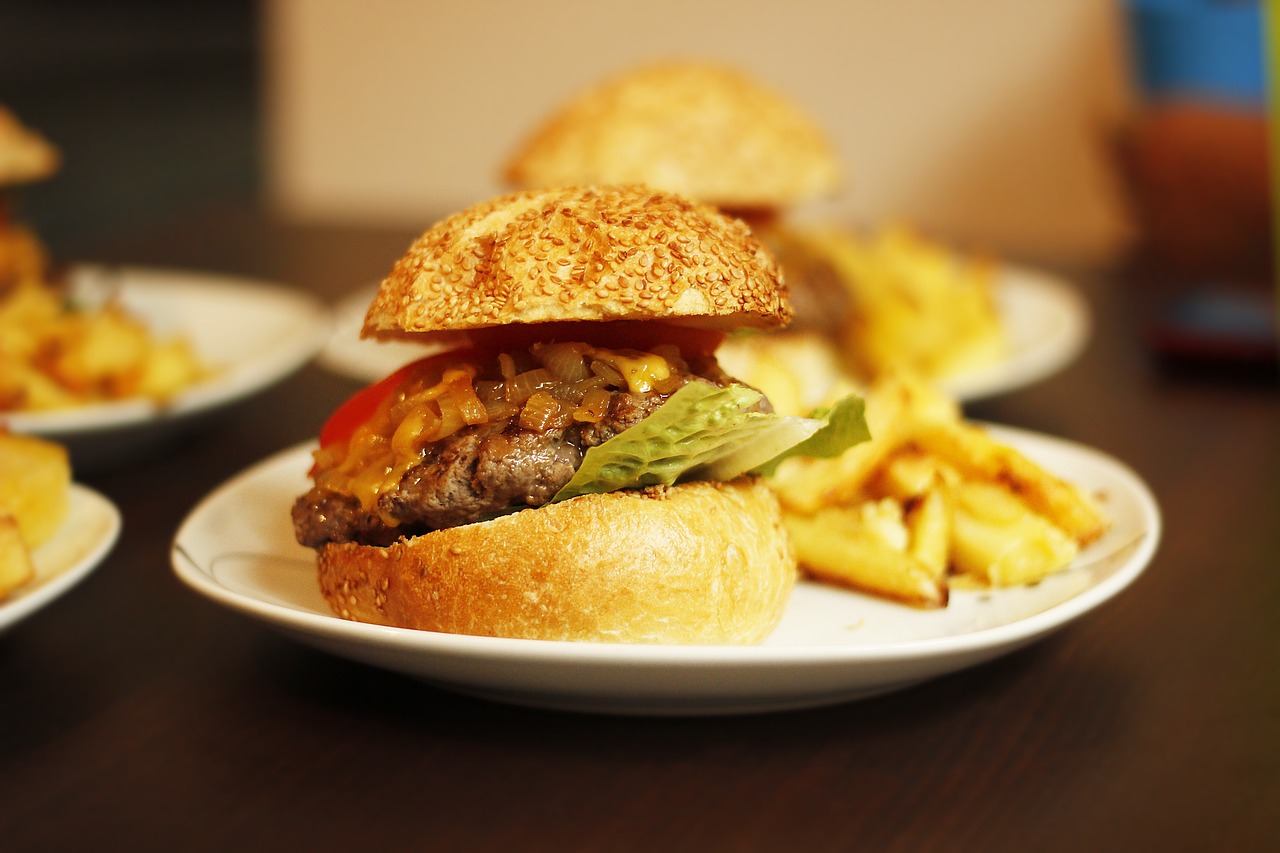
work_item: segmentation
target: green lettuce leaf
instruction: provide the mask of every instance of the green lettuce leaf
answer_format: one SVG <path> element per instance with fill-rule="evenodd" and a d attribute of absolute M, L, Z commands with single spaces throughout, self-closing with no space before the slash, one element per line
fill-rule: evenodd
<path fill-rule="evenodd" d="M 770 474 L 783 459 L 796 455 L 833 456 L 869 437 L 861 400 L 855 396 L 846 397 L 821 416 L 810 418 L 787 417 L 748 410 L 762 398 L 759 392 L 741 385 L 718 387 L 698 382 L 683 386 L 649 417 L 605 442 L 588 450 L 575 476 L 552 499 L 558 501 L 581 495 L 700 479 L 729 480 L 748 472 Z"/>

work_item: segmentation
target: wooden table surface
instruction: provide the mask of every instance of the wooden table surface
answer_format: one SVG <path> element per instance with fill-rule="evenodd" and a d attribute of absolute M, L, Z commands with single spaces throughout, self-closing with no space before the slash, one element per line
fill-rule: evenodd
<path fill-rule="evenodd" d="M 174 577 L 167 554 L 174 531 L 195 502 L 233 473 L 314 433 L 324 418 L 357 384 L 312 365 L 235 410 L 218 426 L 140 463 L 79 478 L 117 503 L 126 523 L 119 543 L 97 571 L 64 597 L 0 637 L 0 850 L 358 848 L 614 850 L 1083 849 L 1280 850 L 1280 399 L 1275 382 L 1170 375 L 1155 368 L 1140 347 L 1124 285 L 1097 275 L 1077 277 L 1093 311 L 1093 338 L 1078 362 L 1043 383 L 969 407 L 970 416 L 1075 439 L 1124 460 L 1150 485 L 1164 512 L 1164 539 L 1148 571 L 1124 594 L 1043 641 L 991 663 L 877 699 L 798 712 L 719 718 L 625 718 L 532 710 L 471 699 L 311 649 L 193 593 Z M 334 300 L 383 274 L 414 234 L 283 225 L 255 213 L 225 210 L 105 247 L 95 260 L 211 270 L 281 281 Z"/>

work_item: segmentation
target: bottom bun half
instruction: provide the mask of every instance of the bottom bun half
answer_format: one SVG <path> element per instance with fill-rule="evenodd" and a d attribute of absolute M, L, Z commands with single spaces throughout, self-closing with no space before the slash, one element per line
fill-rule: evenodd
<path fill-rule="evenodd" d="M 326 545 L 318 554 L 320 588 L 334 611 L 344 618 L 384 625 L 452 633 L 531 639 L 674 644 L 742 644 L 758 642 L 777 626 L 796 580 L 796 563 L 773 493 L 757 479 L 745 478 L 729 483 L 696 482 L 670 487 L 584 496 L 480 523 L 436 531 L 380 547 L 347 543 Z"/>

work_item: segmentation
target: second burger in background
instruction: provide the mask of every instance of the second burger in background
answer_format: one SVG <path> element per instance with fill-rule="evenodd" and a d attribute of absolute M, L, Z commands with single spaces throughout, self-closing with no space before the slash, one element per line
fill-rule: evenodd
<path fill-rule="evenodd" d="M 797 205 L 835 194 L 843 172 L 826 132 L 788 98 L 733 67 L 697 60 L 669 60 L 641 65 L 585 89 L 547 117 L 512 153 L 503 172 L 505 181 L 520 188 L 587 183 L 640 183 L 691 198 L 743 219 L 784 268 L 795 316 L 793 327 L 836 335 L 849 305 L 838 271 L 820 254 L 811 252 L 783 218 Z"/>
<path fill-rule="evenodd" d="M 407 366 L 343 405 L 323 428 L 312 474 L 315 486 L 295 502 L 293 515 L 298 541 L 317 550 L 320 588 L 335 611 L 346 618 L 401 627 L 520 638 L 662 643 L 742 643 L 759 641 L 777 624 L 795 581 L 796 563 L 773 495 L 755 475 L 793 454 L 832 455 L 867 437 L 860 400 L 850 397 L 821 420 L 776 416 L 760 392 L 736 382 L 719 368 L 713 352 L 730 329 L 781 327 L 790 317 L 785 288 L 775 263 L 742 223 L 674 195 L 638 186 L 580 187 L 513 193 L 475 206 L 437 224 L 417 240 L 384 281 L 367 314 L 365 334 L 446 343 L 455 348 Z"/>
<path fill-rule="evenodd" d="M 829 353 L 849 377 L 864 384 L 904 369 L 931 381 L 993 364 L 1005 356 L 1007 340 L 994 295 L 992 264 L 951 250 L 903 225 L 856 229 L 850 224 L 822 227 L 794 220 L 799 206 L 836 193 L 843 174 L 834 148 L 823 129 L 790 98 L 737 69 L 703 60 L 670 60 L 639 66 L 588 87 L 554 111 L 515 148 L 502 175 L 507 182 L 520 188 L 563 184 L 635 182 L 681 194 L 745 220 L 785 272 L 795 318 L 784 334 L 738 338 L 721 354 L 724 359 L 786 358 L 796 351 Z"/>

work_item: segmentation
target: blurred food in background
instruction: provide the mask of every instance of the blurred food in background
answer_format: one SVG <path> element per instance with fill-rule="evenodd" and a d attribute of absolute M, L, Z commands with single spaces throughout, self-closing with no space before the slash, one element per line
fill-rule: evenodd
<path fill-rule="evenodd" d="M 786 274 L 795 312 L 794 329 L 814 327 L 836 333 L 846 297 L 820 258 L 812 267 L 795 254 L 804 244 L 793 244 L 782 218 L 793 206 L 835 193 L 843 176 L 835 151 L 821 128 L 781 95 L 732 67 L 693 60 L 670 60 L 635 68 L 587 89 L 548 117 L 514 151 L 503 172 L 508 183 L 518 187 L 603 183 L 641 183 L 708 203 L 747 221 L 755 232 L 777 255 L 784 246 L 793 248 Z"/>
<path fill-rule="evenodd" d="M 39 133 L 23 124 L 8 108 L 0 104 L 0 187 L 7 189 L 14 186 L 48 178 L 57 171 L 60 161 L 60 155 L 57 149 Z"/>
<path fill-rule="evenodd" d="M 703 62 L 671 61 L 643 66 L 592 87 L 556 111 L 517 148 L 503 171 L 508 182 L 523 187 L 571 183 L 644 183 L 710 203 L 745 220 L 782 263 L 796 316 L 784 337 L 799 335 L 808 351 L 824 345 L 834 350 L 838 362 L 855 377 L 867 382 L 890 368 L 913 370 L 929 380 L 997 360 L 1004 352 L 1001 323 L 992 291 L 990 263 L 964 257 L 897 224 L 869 230 L 801 225 L 787 219 L 797 205 L 837 192 L 843 172 L 822 129 L 786 99 L 735 69 Z M 752 336 L 739 346 L 773 346 L 782 354 L 796 349 L 792 344 Z"/>
<path fill-rule="evenodd" d="M 14 212 L 17 188 L 31 182 L 46 179 L 56 172 L 61 157 L 56 148 L 40 134 L 24 125 L 4 106 L 0 104 L 0 297 L 19 281 L 38 279 L 44 275 L 47 261 L 45 248 L 30 229 L 15 221 Z"/>
<path fill-rule="evenodd" d="M 188 341 L 179 337 L 161 339 L 113 299 L 94 305 L 78 298 L 51 268 L 47 251 L 35 233 L 14 221 L 11 211 L 17 186 L 51 176 L 60 163 L 57 151 L 37 133 L 23 126 L 10 112 L 0 106 L 0 257 L 0 412 L 46 410 L 142 396 L 162 401 L 208 376 Z"/>
<path fill-rule="evenodd" d="M 828 262 L 847 298 L 834 339 L 845 367 L 856 377 L 866 382 L 894 372 L 910 372 L 930 381 L 997 362 L 1006 354 L 1006 337 L 995 299 L 995 263 L 987 258 L 965 255 L 927 238 L 908 226 L 892 224 L 866 231 L 828 228 L 792 233 L 789 243 L 805 247 L 795 254 Z M 784 268 L 792 250 L 789 246 L 779 255 Z"/>
<path fill-rule="evenodd" d="M 67 451 L 59 444 L 38 437 L 12 434 L 0 429 L 0 602 L 32 580 L 34 573 L 31 552 L 53 536 L 68 513 L 71 472 Z"/>
<path fill-rule="evenodd" d="M 591 183 L 641 183 L 734 211 L 771 211 L 835 192 L 842 173 L 830 143 L 820 128 L 782 96 L 730 67 L 694 61 L 668 61 L 640 67 L 589 88 L 546 119 L 513 153 L 503 173 L 508 183 L 522 187 Z"/>

